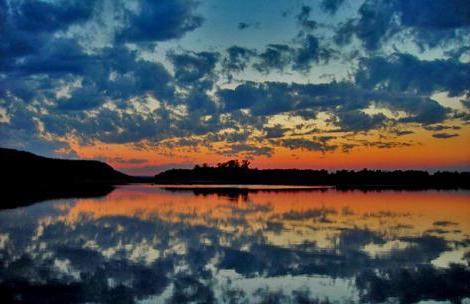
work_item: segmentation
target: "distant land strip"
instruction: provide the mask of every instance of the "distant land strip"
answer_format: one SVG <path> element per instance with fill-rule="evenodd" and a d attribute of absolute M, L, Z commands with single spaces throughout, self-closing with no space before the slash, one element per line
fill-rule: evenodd
<path fill-rule="evenodd" d="M 341 189 L 466 189 L 470 189 L 470 172 L 437 172 L 433 173 L 417 170 L 396 170 L 392 171 L 372 170 L 365 169 L 360 171 L 342 170 L 331 172 L 324 170 L 296 169 L 255 169 L 249 168 L 249 162 L 232 160 L 213 167 L 206 165 L 197 165 L 192 169 L 171 169 L 155 175 L 154 183 L 161 184 L 221 184 L 295 185 L 311 186 L 316 185 L 334 186 Z"/>

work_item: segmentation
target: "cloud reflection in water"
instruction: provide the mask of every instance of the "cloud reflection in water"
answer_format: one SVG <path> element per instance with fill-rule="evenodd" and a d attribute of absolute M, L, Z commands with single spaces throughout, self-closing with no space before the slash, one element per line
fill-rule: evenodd
<path fill-rule="evenodd" d="M 165 189 L 152 186 L 124 186 L 103 198 L 50 201 L 24 208 L 0 212 L 0 291 L 3 299 L 20 302 L 76 303 L 81 302 L 117 303 L 148 302 L 182 303 L 187 302 L 207 303 L 214 302 L 237 303 L 322 303 L 327 301 L 382 302 L 392 298 L 402 303 L 410 303 L 429 299 L 458 301 L 470 295 L 469 277 L 470 225 L 469 192 L 407 191 L 362 192 L 358 191 L 341 192 L 333 189 L 211 189 Z"/>

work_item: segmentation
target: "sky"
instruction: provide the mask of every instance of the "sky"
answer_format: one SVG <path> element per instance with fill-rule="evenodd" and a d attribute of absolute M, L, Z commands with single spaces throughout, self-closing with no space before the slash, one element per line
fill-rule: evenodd
<path fill-rule="evenodd" d="M 290 0 L 200 0 L 0 0 L 0 146 L 28 151 L 45 156 L 74 159 L 99 159 L 129 174 L 149 175 L 171 168 L 186 168 L 198 163 L 214 164 L 230 159 L 249 159 L 257 168 L 393 169 L 470 170 L 470 2 L 466 0 Z"/>

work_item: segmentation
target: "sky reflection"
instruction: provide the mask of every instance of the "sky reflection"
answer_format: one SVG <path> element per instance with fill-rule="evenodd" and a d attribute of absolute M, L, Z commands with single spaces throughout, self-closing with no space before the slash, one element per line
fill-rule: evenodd
<path fill-rule="evenodd" d="M 165 303 L 198 302 L 250 303 L 255 302 L 319 303 L 328 300 L 336 302 L 383 302 L 390 298 L 403 304 L 433 299 L 457 301 L 470 295 L 469 283 L 470 241 L 470 193 L 463 191 L 422 191 L 342 192 L 331 189 L 250 188 L 246 189 L 173 189 L 147 185 L 119 187 L 106 197 L 50 201 L 23 208 L 0 211 L 0 291 L 3 298 L 28 302 L 40 294 L 44 301 L 61 302 Z M 410 284 L 421 283 L 411 291 L 404 283 Z"/>

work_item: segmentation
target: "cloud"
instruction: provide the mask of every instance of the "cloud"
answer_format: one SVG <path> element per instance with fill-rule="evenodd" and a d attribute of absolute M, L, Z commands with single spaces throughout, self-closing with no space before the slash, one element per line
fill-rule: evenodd
<path fill-rule="evenodd" d="M 273 149 L 274 148 L 265 146 L 261 147 L 254 145 L 246 143 L 241 143 L 237 144 L 234 144 L 218 152 L 224 155 L 231 156 L 236 156 L 242 154 L 246 156 L 247 158 L 251 158 L 255 156 L 268 156 L 268 157 L 272 156 L 273 150 Z"/>
<path fill-rule="evenodd" d="M 361 111 L 357 110 L 350 111 L 340 112 L 338 116 L 339 120 L 338 125 L 346 131 L 351 131 L 355 132 L 368 130 L 377 128 L 383 125 L 387 120 L 387 119 L 383 114 L 369 115 Z"/>
<path fill-rule="evenodd" d="M 238 132 L 227 132 L 223 133 L 211 134 L 208 137 L 209 140 L 230 143 L 238 143 L 242 142 L 243 143 L 247 141 L 251 134 L 248 130 L 244 130 L 246 131 Z"/>
<path fill-rule="evenodd" d="M 425 124 L 431 124 L 441 122 L 447 118 L 450 112 L 449 108 L 444 107 L 437 102 L 429 98 L 419 98 L 400 99 L 396 100 L 396 103 L 389 105 L 391 109 L 403 110 L 413 115 L 400 119 L 400 121 L 405 122 L 415 122 Z"/>
<path fill-rule="evenodd" d="M 293 70 L 309 71 L 311 67 L 311 63 L 319 63 L 323 62 L 327 63 L 334 55 L 334 51 L 330 49 L 325 47 L 321 47 L 318 38 L 313 35 L 309 34 L 302 40 L 302 46 L 296 50 L 296 53 L 293 66 Z"/>
<path fill-rule="evenodd" d="M 14 61 L 7 70 L 9 72 L 2 82 L 2 86 L 7 95 L 21 98 L 27 102 L 37 99 L 45 98 L 56 101 L 58 109 L 65 110 L 80 110 L 94 108 L 109 100 L 120 102 L 133 97 L 149 93 L 160 99 L 166 99 L 173 96 L 173 90 L 170 75 L 161 64 L 139 59 L 136 51 L 132 51 L 125 47 L 119 46 L 97 50 L 93 55 L 88 53 L 73 39 L 52 39 L 39 48 L 37 53 L 27 56 L 20 61 Z M 70 95 L 57 98 L 56 91 L 68 86 Z"/>
<path fill-rule="evenodd" d="M 435 47 L 442 43 L 453 39 L 457 40 L 470 32 L 470 17 L 470 6 L 467 0 L 448 1 L 444 0 L 419 0 L 415 1 L 401 0 L 386 1 L 382 0 L 366 0 L 359 9 L 357 18 L 353 18 L 343 23 L 337 30 L 336 41 L 341 44 L 351 43 L 351 36 L 356 36 L 367 50 L 374 51 L 380 48 L 383 44 L 400 35 L 409 36 L 419 47 Z"/>
<path fill-rule="evenodd" d="M 283 71 L 292 61 L 292 49 L 288 45 L 280 44 L 269 44 L 263 52 L 258 55 L 259 62 L 256 63 L 252 66 L 256 69 L 261 72 L 267 73 L 272 70 Z"/>
<path fill-rule="evenodd" d="M 279 124 L 272 127 L 266 127 L 262 130 L 265 132 L 265 138 L 278 138 L 283 137 L 285 133 L 289 130 L 289 128 L 285 128 L 281 125 Z"/>
<path fill-rule="evenodd" d="M 197 113 L 202 115 L 205 114 L 216 114 L 218 109 L 216 104 L 214 100 L 206 94 L 202 93 L 195 89 L 192 93 L 184 97 L 182 103 L 186 104 L 189 111 L 193 113 Z"/>
<path fill-rule="evenodd" d="M 415 132 L 410 130 L 394 130 L 391 132 L 397 136 L 404 136 L 412 134 L 416 133 Z"/>
<path fill-rule="evenodd" d="M 322 0 L 321 5 L 322 10 L 330 14 L 335 14 L 340 7 L 344 2 L 344 0 Z"/>
<path fill-rule="evenodd" d="M 197 81 L 198 86 L 204 89 L 209 89 L 212 85 L 213 72 L 216 64 L 218 61 L 219 54 L 212 52 L 186 52 L 181 54 L 169 53 L 168 56 L 174 67 L 175 71 L 175 78 L 177 82 L 187 87 L 192 85 Z"/>
<path fill-rule="evenodd" d="M 323 141 L 319 141 L 304 139 L 281 139 L 283 140 L 278 140 L 276 143 L 280 145 L 288 148 L 294 150 L 299 149 L 311 151 L 319 151 L 324 152 L 329 151 L 333 151 L 337 149 L 337 145 L 329 145 L 327 144 Z"/>
<path fill-rule="evenodd" d="M 34 32 L 54 32 L 65 28 L 72 24 L 87 21 L 91 17 L 96 5 L 97 1 L 91 0 L 84 1 L 76 0 L 69 1 L 53 1 L 49 2 L 43 1 L 18 1 L 18 3 L 10 2 L 13 7 L 12 19 L 14 18 L 19 29 Z"/>
<path fill-rule="evenodd" d="M 308 31 L 315 29 L 318 25 L 316 21 L 312 20 L 310 20 L 311 7 L 309 6 L 303 5 L 301 8 L 301 12 L 296 16 L 298 24 L 305 30 Z"/>
<path fill-rule="evenodd" d="M 408 147 L 413 145 L 413 143 L 407 142 L 384 141 L 369 141 L 363 140 L 365 141 L 360 141 L 362 144 L 362 146 L 379 148 L 380 149 L 388 149 L 397 148 Z"/>
<path fill-rule="evenodd" d="M 409 115 L 399 121 L 406 122 L 417 122 L 425 124 L 440 122 L 446 118 L 450 110 L 442 106 L 437 102 L 431 99 L 408 94 L 360 88 L 350 83 L 304 84 L 272 82 L 257 83 L 247 82 L 232 89 L 223 89 L 218 92 L 219 99 L 223 103 L 225 111 L 230 111 L 238 109 L 250 109 L 252 115 L 273 115 L 288 112 L 295 112 L 305 110 L 312 110 L 313 114 L 323 111 L 329 112 L 350 123 L 345 123 L 343 127 L 351 127 L 350 131 L 357 131 L 361 122 L 363 131 L 366 127 L 374 128 L 380 126 L 385 120 L 384 115 L 367 116 L 356 111 L 365 109 L 373 103 L 394 111 L 400 110 L 405 112 Z M 361 120 L 356 124 L 355 119 Z"/>
<path fill-rule="evenodd" d="M 54 40 L 56 32 L 64 32 L 74 25 L 82 24 L 91 18 L 95 9 L 96 1 L 57 1 L 53 2 L 39 1 L 11 1 L 1 0 L 0 5 L 0 41 L 0 71 L 13 71 L 18 58 L 19 59 L 39 53 L 47 51 L 45 47 L 50 40 Z M 53 45 L 48 45 L 49 48 Z"/>
<path fill-rule="evenodd" d="M 75 158 L 77 157 L 76 153 L 70 147 L 68 143 L 63 140 L 44 137 L 40 129 L 40 125 L 38 124 L 38 120 L 34 119 L 34 114 L 25 106 L 21 104 L 9 104 L 7 108 L 10 119 L 8 123 L 0 123 L 0 146 L 10 148 L 29 151 L 33 151 L 39 155 L 48 156 Z"/>
<path fill-rule="evenodd" d="M 238 23 L 237 27 L 239 30 L 243 30 L 249 28 L 250 26 L 251 25 L 245 22 L 241 22 L 239 23 Z"/>
<path fill-rule="evenodd" d="M 259 22 L 250 23 L 248 22 L 239 22 L 237 26 L 238 30 L 245 30 L 249 28 L 259 28 L 260 25 Z"/>
<path fill-rule="evenodd" d="M 427 29 L 434 29 L 443 30 L 470 26 L 470 4 L 464 0 L 454 0 L 450 1 L 442 0 L 428 0 L 414 1 L 398 0 L 397 3 L 397 9 L 401 14 L 401 20 L 403 25 L 406 26 Z"/>
<path fill-rule="evenodd" d="M 123 29 L 117 33 L 116 37 L 118 41 L 127 42 L 147 42 L 162 41 L 180 38 L 186 33 L 194 30 L 202 25 L 203 19 L 200 15 L 193 14 L 198 2 L 191 0 L 162 0 L 158 1 L 146 0 L 139 0 L 137 11 L 125 9 L 125 23 Z"/>
<path fill-rule="evenodd" d="M 52 39 L 47 41 L 42 45 L 38 45 L 35 53 L 25 57 L 19 62 L 10 66 L 10 71 L 22 74 L 22 75 L 41 74 L 48 74 L 60 76 L 68 73 L 84 75 L 84 70 L 88 65 L 96 63 L 95 57 L 84 53 L 80 45 L 75 40 L 69 39 Z"/>
<path fill-rule="evenodd" d="M 305 36 L 300 38 L 291 46 L 284 44 L 270 44 L 261 52 L 256 57 L 257 61 L 252 66 L 261 73 L 268 73 L 272 71 L 285 71 L 288 67 L 295 71 L 306 72 L 310 71 L 312 67 L 312 64 L 323 64 L 327 63 L 336 56 L 336 52 L 332 49 L 321 45 L 320 40 L 315 36 L 311 34 L 306 34 Z"/>
<path fill-rule="evenodd" d="M 376 57 L 362 58 L 360 62 L 359 68 L 355 75 L 355 80 L 357 84 L 367 88 L 379 88 L 388 90 L 403 91 L 429 95 L 437 91 L 445 91 L 449 93 L 449 96 L 458 96 L 469 92 L 468 82 L 470 84 L 470 65 L 462 63 L 452 59 L 444 60 L 438 59 L 429 61 L 421 60 L 411 54 L 396 53 L 386 57 Z"/>
<path fill-rule="evenodd" d="M 250 107 L 256 103 L 261 102 L 266 98 L 265 94 L 261 91 L 256 88 L 253 83 L 246 83 L 238 86 L 234 89 L 222 89 L 217 92 L 218 96 L 224 104 L 224 109 L 227 111 L 231 111 Z"/>
<path fill-rule="evenodd" d="M 393 48 L 382 48 L 386 42 L 397 42 L 396 38 L 418 41 L 427 45 L 461 36 L 468 29 L 467 4 L 458 0 L 448 5 L 449 10 L 438 15 L 428 7 L 439 8 L 444 2 L 437 0 L 417 12 L 418 4 L 401 1 L 366 0 L 356 15 L 341 11 L 334 17 L 330 17 L 344 4 L 344 0 L 322 0 L 317 10 L 303 4 L 298 15 L 292 14 L 295 38 L 280 32 L 278 38 L 258 44 L 237 45 L 220 43 L 220 47 L 199 42 L 196 29 L 203 25 L 204 17 L 199 15 L 198 2 L 190 0 L 161 1 L 139 0 L 133 2 L 114 1 L 109 5 L 100 1 L 0 1 L 0 106 L 6 117 L 0 124 L 1 144 L 29 148 L 49 154 L 59 151 L 73 154 L 65 140 L 72 137 L 82 144 L 92 144 L 96 141 L 157 147 L 168 141 L 178 142 L 182 138 L 198 138 L 197 142 L 181 141 L 179 148 L 200 144 L 212 148 L 214 142 L 231 142 L 226 152 L 269 156 L 275 151 L 264 147 L 273 140 L 288 148 L 333 150 L 337 147 L 320 138 L 281 142 L 296 127 L 282 124 L 272 125 L 272 116 L 280 114 L 301 119 L 315 119 L 319 113 L 329 115 L 328 126 L 344 132 L 366 132 L 390 124 L 398 129 L 407 123 L 417 123 L 431 131 L 455 130 L 436 126 L 447 119 L 468 120 L 468 114 L 449 109 L 430 97 L 437 92 L 447 92 L 449 96 L 463 98 L 462 105 L 468 107 L 467 96 L 470 71 L 465 42 L 450 44 L 434 57 L 395 52 L 388 56 Z M 338 62 L 355 52 L 354 61 L 344 69 L 345 77 L 335 74 Z M 365 114 L 370 106 L 404 114 L 396 117 Z M 331 69 L 337 81 L 327 82 L 320 74 Z M 257 20 L 239 23 L 240 29 L 257 26 Z M 194 49 L 185 41 L 176 41 L 190 32 Z M 332 21 L 328 26 L 318 21 L 321 12 Z M 341 143 L 344 150 L 351 150 L 357 142 Z M 357 38 L 363 44 L 341 47 Z M 374 146 L 389 147 L 393 144 L 370 142 Z M 396 136 L 407 135 L 406 131 L 395 131 Z M 338 44 L 330 44 L 334 34 Z M 14 137 L 23 143 L 15 144 Z M 341 27 L 334 25 L 339 20 Z"/>
<path fill-rule="evenodd" d="M 425 130 L 432 131 L 436 131 L 451 130 L 458 130 L 462 128 L 458 126 L 454 126 L 438 125 L 428 125 L 423 127 Z"/>
<path fill-rule="evenodd" d="M 454 137 L 456 137 L 459 135 L 455 133 L 436 133 L 432 135 L 435 138 L 442 139 L 446 139 Z"/>
<path fill-rule="evenodd" d="M 227 55 L 224 59 L 222 64 L 224 68 L 227 72 L 240 72 L 244 70 L 248 65 L 248 63 L 252 57 L 256 55 L 255 51 L 243 47 L 237 46 L 231 46 L 226 51 Z"/>
<path fill-rule="evenodd" d="M 470 109 L 470 99 L 464 99 L 466 100 L 461 100 L 461 102 L 462 104 L 465 108 Z"/>
<path fill-rule="evenodd" d="M 0 5 L 0 33 L 2 37 L 0 44 L 0 67 L 8 62 L 5 58 L 22 56 L 34 54 L 51 40 L 60 37 L 75 25 L 75 34 L 80 33 L 80 28 L 93 21 L 99 22 L 100 30 L 106 33 L 105 25 L 103 19 L 106 14 L 112 14 L 114 18 L 109 34 L 111 43 L 116 38 L 117 42 L 150 43 L 180 38 L 185 34 L 198 28 L 203 23 L 203 18 L 193 13 L 198 4 L 191 0 L 167 0 L 159 1 L 139 0 L 132 3 L 126 3 L 122 1 L 115 1 L 109 8 L 100 1 L 92 0 L 81 1 L 77 0 L 63 1 L 11 1 L 1 0 Z M 113 10 L 107 13 L 106 10 Z"/>

